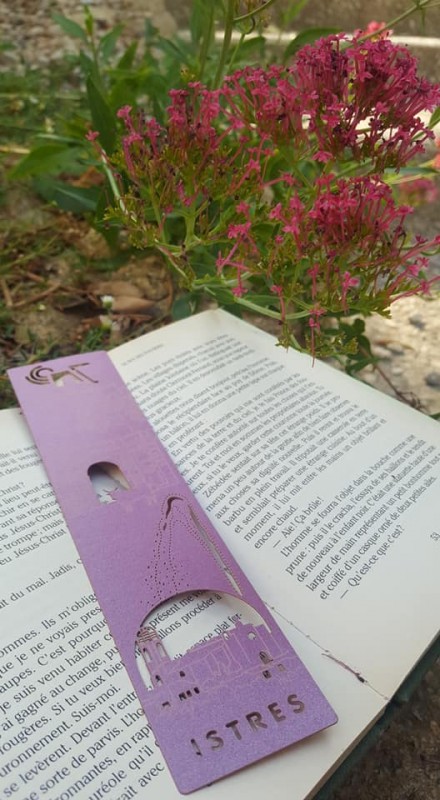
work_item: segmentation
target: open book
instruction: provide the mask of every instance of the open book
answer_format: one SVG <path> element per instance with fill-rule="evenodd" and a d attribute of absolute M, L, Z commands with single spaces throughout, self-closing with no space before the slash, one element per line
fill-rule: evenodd
<path fill-rule="evenodd" d="M 112 360 L 217 530 L 337 713 L 338 724 L 197 793 L 201 800 L 244 797 L 301 800 L 311 797 L 383 713 L 390 699 L 438 634 L 440 543 L 440 498 L 437 481 L 440 474 L 440 428 L 428 418 L 306 356 L 277 348 L 272 337 L 221 311 L 210 311 L 150 334 L 113 350 Z M 126 800 L 147 797 L 168 800 L 179 797 L 119 657 L 20 412 L 14 409 L 0 413 L 0 799 L 15 797 L 21 800 Z M 189 644 L 228 629 L 245 612 L 218 596 L 178 596 L 150 620 L 171 658 Z M 96 490 L 104 495 L 113 489 L 102 478 Z"/>

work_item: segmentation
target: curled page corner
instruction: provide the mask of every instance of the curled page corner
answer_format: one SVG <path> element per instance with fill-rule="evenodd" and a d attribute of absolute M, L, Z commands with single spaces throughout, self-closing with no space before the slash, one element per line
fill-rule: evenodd
<path fill-rule="evenodd" d="M 10 371 L 12 381 L 84 565 L 122 659 L 178 789 L 186 795 L 328 727 L 338 721 L 333 710 L 212 525 L 128 391 L 106 353 L 90 353 L 80 367 L 70 358 L 62 358 L 38 367 L 38 375 L 46 380 L 33 380 L 26 367 Z M 231 598 L 251 611 L 247 619 L 238 613 L 229 615 L 227 624 L 214 624 L 210 632 L 181 652 L 172 656 L 152 617 L 165 603 L 184 603 L 189 595 L 197 600 L 194 608 L 205 608 L 200 591 Z"/>

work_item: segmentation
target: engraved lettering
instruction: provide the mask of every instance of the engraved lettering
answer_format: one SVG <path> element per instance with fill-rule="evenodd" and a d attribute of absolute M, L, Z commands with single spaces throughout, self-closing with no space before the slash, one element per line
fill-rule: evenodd
<path fill-rule="evenodd" d="M 269 704 L 268 709 L 274 719 L 278 722 L 285 720 L 286 718 L 279 706 L 278 703 L 274 702 L 274 703 Z"/>
<path fill-rule="evenodd" d="M 217 750 L 223 747 L 225 741 L 218 735 L 216 730 L 210 730 L 206 735 L 206 739 L 211 742 L 211 750 Z"/>
<path fill-rule="evenodd" d="M 302 713 L 304 710 L 305 706 L 303 702 L 297 699 L 297 694 L 293 694 L 288 696 L 287 700 L 288 704 L 292 706 L 292 709 L 294 713 Z"/>
<path fill-rule="evenodd" d="M 238 740 L 242 740 L 242 737 L 239 730 L 238 729 L 238 720 L 235 720 L 230 722 L 225 725 L 226 728 L 230 728 L 233 732 L 235 736 Z"/>
<path fill-rule="evenodd" d="M 262 715 L 258 712 L 251 712 L 245 716 L 252 730 L 256 731 L 261 728 L 261 729 L 265 729 L 268 727 L 267 724 L 262 721 Z"/>

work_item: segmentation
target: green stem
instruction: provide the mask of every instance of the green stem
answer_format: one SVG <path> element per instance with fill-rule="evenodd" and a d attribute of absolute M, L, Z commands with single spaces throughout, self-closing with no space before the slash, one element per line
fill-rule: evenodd
<path fill-rule="evenodd" d="M 229 71 L 231 72 L 234 63 L 238 54 L 240 48 L 245 38 L 245 33 L 242 33 L 238 42 L 232 54 L 229 64 Z"/>
<path fill-rule="evenodd" d="M 188 276 L 178 265 L 174 260 L 171 255 L 170 251 L 165 243 L 162 247 L 162 245 L 159 242 L 155 244 L 157 251 L 161 253 L 171 266 L 186 283 L 188 280 Z"/>
<path fill-rule="evenodd" d="M 166 238 L 162 234 L 164 229 L 162 225 L 162 221 L 161 216 L 160 209 L 157 202 L 153 184 L 150 175 L 147 171 L 147 178 L 149 189 L 149 193 L 152 207 L 155 218 L 159 231 L 161 231 L 162 240 L 166 245 Z"/>
<path fill-rule="evenodd" d="M 227 0 L 227 7 L 226 11 L 224 32 L 222 48 L 219 61 L 218 66 L 213 85 L 214 89 L 219 87 L 223 76 L 223 71 L 226 63 L 232 37 L 234 18 L 234 4 L 235 0 Z"/>
<path fill-rule="evenodd" d="M 367 167 L 367 166 L 371 167 L 372 163 L 372 159 L 366 159 L 363 165 L 361 165 L 357 162 L 349 164 L 346 168 L 341 170 L 337 173 L 337 177 L 339 178 L 357 171 L 361 167 Z M 366 173 L 362 173 L 362 175 L 364 174 Z"/>
<path fill-rule="evenodd" d="M 199 80 L 202 81 L 204 71 L 209 51 L 212 43 L 214 30 L 215 14 L 214 5 L 211 5 L 210 14 L 205 34 L 203 36 L 200 54 L 200 59 Z"/>
<path fill-rule="evenodd" d="M 262 306 L 240 297 L 234 297 L 234 303 L 250 310 L 279 321 L 283 321 L 280 313 L 264 306 Z M 310 315 L 310 310 L 289 314 L 284 317 L 285 320 L 294 320 L 306 317 Z M 201 286 L 200 289 L 205 291 L 215 298 L 216 296 L 215 290 L 205 284 L 205 286 Z"/>
<path fill-rule="evenodd" d="M 432 5 L 431 0 L 420 0 L 418 2 L 404 12 L 393 19 L 386 23 L 379 29 L 370 34 L 364 36 L 357 40 L 358 42 L 362 42 L 377 36 L 386 31 L 392 26 L 394 26 L 413 14 L 418 11 L 422 11 Z"/>
<path fill-rule="evenodd" d="M 184 245 L 188 251 L 193 245 L 199 241 L 195 235 L 194 230 L 195 232 L 196 213 L 195 213 L 194 206 L 185 217 L 186 232 Z"/>
<path fill-rule="evenodd" d="M 38 93 L 38 99 L 49 99 L 53 100 L 54 98 L 64 100 L 74 101 L 78 101 L 82 100 L 82 95 L 71 94 L 67 92 L 55 92 L 51 93 Z M 0 98 L 35 97 L 35 92 L 29 91 L 16 91 L 12 92 L 0 92 Z"/>
<path fill-rule="evenodd" d="M 223 279 L 220 284 L 219 280 L 213 281 L 210 285 L 204 278 L 194 280 L 194 286 L 203 288 L 209 286 L 220 288 L 237 286 L 237 278 L 227 279 Z M 241 277 L 243 281 L 247 280 L 248 278 L 252 276 L 252 272 L 243 272 Z"/>
<path fill-rule="evenodd" d="M 105 156 L 101 156 L 101 160 L 103 168 L 114 196 L 116 200 L 119 207 L 124 215 L 128 216 L 129 214 L 127 207 L 122 197 L 114 177 L 113 173 L 108 164 L 106 160 Z M 132 212 L 131 217 L 133 221 L 138 222 L 136 217 Z"/>
<path fill-rule="evenodd" d="M 94 31 L 93 28 L 89 35 L 89 39 L 94 69 L 95 75 L 94 75 L 97 86 L 100 90 L 105 98 L 107 94 L 102 77 L 100 67 L 98 54 L 98 50 L 95 39 Z"/>
<path fill-rule="evenodd" d="M 238 17 L 233 18 L 234 23 L 239 23 L 245 21 L 254 17 L 262 13 L 273 4 L 277 0 L 267 0 L 262 6 Z"/>

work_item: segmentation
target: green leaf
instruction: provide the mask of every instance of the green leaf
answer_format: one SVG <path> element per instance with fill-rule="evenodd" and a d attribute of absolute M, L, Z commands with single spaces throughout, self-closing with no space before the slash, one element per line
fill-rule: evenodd
<path fill-rule="evenodd" d="M 56 203 L 63 211 L 80 214 L 87 212 L 95 212 L 100 192 L 100 187 L 95 187 L 85 188 L 73 186 L 65 182 L 52 179 L 40 178 L 35 181 L 35 185 L 37 190 L 47 201 Z"/>
<path fill-rule="evenodd" d="M 122 70 L 131 69 L 137 49 L 138 43 L 137 41 L 133 41 L 127 48 L 119 60 L 117 64 L 117 69 Z"/>
<path fill-rule="evenodd" d="M 101 39 L 99 43 L 99 50 L 101 54 L 104 61 L 108 61 L 108 60 L 112 55 L 115 49 L 118 40 L 123 30 L 123 24 L 117 25 L 105 35 Z"/>
<path fill-rule="evenodd" d="M 185 293 L 175 299 L 172 305 L 171 313 L 172 317 L 175 321 L 189 317 L 195 312 L 197 306 L 194 296 L 190 293 Z"/>
<path fill-rule="evenodd" d="M 87 92 L 91 113 L 94 128 L 100 133 L 100 141 L 107 153 L 111 154 L 114 150 L 116 138 L 116 119 L 107 102 L 90 76 L 87 81 Z"/>
<path fill-rule="evenodd" d="M 86 132 L 85 130 L 81 132 L 81 136 L 73 138 L 59 135 L 52 133 L 45 134 L 40 132 L 38 135 L 39 139 L 44 140 L 55 143 L 62 143 L 65 145 L 83 145 L 83 139 Z"/>
<path fill-rule="evenodd" d="M 418 166 L 412 167 L 403 167 L 397 176 L 394 170 L 390 170 L 385 173 L 385 178 L 388 178 L 388 174 L 389 175 L 396 180 L 390 180 L 389 183 L 394 187 L 398 188 L 402 185 L 405 186 L 405 181 L 401 180 L 401 176 L 408 176 L 429 175 L 438 174 L 438 171 L 432 167 Z"/>
<path fill-rule="evenodd" d="M 102 186 L 98 197 L 94 214 L 93 223 L 94 227 L 100 232 L 113 252 L 123 259 L 121 263 L 114 264 L 114 267 L 121 266 L 128 257 L 129 250 L 123 255 L 119 250 L 119 242 L 120 226 L 118 222 L 114 219 L 110 221 L 106 216 L 109 209 L 109 199 L 112 195 L 112 191 L 107 180 L 103 186 Z"/>
<path fill-rule="evenodd" d="M 57 23 L 66 34 L 72 37 L 81 39 L 84 43 L 88 42 L 87 34 L 85 30 L 77 23 L 69 19 L 63 15 L 56 12 L 53 12 L 51 16 L 53 20 Z"/>
<path fill-rule="evenodd" d="M 137 95 L 136 88 L 131 85 L 129 81 L 125 80 L 116 80 L 112 85 L 109 96 L 109 104 L 112 109 L 118 109 L 125 105 L 136 106 L 136 99 Z"/>
<path fill-rule="evenodd" d="M 274 229 L 278 226 L 272 222 L 260 222 L 253 225 L 252 231 L 257 240 L 261 243 L 265 243 L 273 239 Z"/>
<path fill-rule="evenodd" d="M 179 40 L 173 41 L 160 36 L 154 45 L 166 55 L 170 56 L 173 60 L 178 59 L 182 63 L 188 66 L 189 60 L 189 49 L 185 43 Z"/>
<path fill-rule="evenodd" d="M 92 14 L 87 4 L 84 8 L 85 21 L 85 25 L 87 33 L 91 37 L 93 36 L 94 28 L 94 19 Z"/>
<path fill-rule="evenodd" d="M 104 238 L 107 243 L 109 247 L 113 252 L 117 252 L 119 247 L 119 237 L 120 231 L 119 227 L 115 225 L 111 225 L 107 223 L 102 223 L 99 221 L 95 223 L 96 230 L 98 230 Z"/>
<path fill-rule="evenodd" d="M 144 31 L 145 43 L 148 48 L 156 44 L 159 33 L 158 28 L 154 25 L 149 17 L 145 18 Z"/>
<path fill-rule="evenodd" d="M 254 51 L 262 57 L 264 52 L 264 48 L 266 41 L 265 36 L 254 36 L 243 41 L 239 46 L 235 60 L 239 62 L 251 58 Z"/>
<path fill-rule="evenodd" d="M 212 13 L 215 12 L 216 0 L 193 0 L 189 26 L 190 29 L 192 42 L 196 45 L 199 43 L 204 33 L 209 26 Z"/>
<path fill-rule="evenodd" d="M 282 15 L 283 23 L 283 28 L 294 19 L 308 3 L 310 0 L 298 0 L 295 2 L 289 3 L 288 8 L 284 11 Z"/>
<path fill-rule="evenodd" d="M 231 290 L 223 287 L 212 287 L 211 290 L 217 302 L 222 306 L 228 306 L 233 304 L 237 301 Z"/>
<path fill-rule="evenodd" d="M 242 308 L 237 304 L 233 304 L 235 305 L 228 305 L 224 310 L 232 315 L 241 319 L 243 318 L 243 313 Z"/>
<path fill-rule="evenodd" d="M 79 54 L 79 61 L 80 67 L 84 77 L 86 80 L 90 77 L 93 79 L 95 83 L 99 83 L 99 75 L 97 71 L 96 65 L 90 57 L 85 53 L 81 50 Z"/>
<path fill-rule="evenodd" d="M 440 122 L 440 105 L 432 114 L 429 123 L 429 127 L 432 128 L 438 123 Z"/>
<path fill-rule="evenodd" d="M 76 147 L 67 147 L 62 144 L 54 144 L 46 144 L 36 147 L 27 155 L 10 171 L 9 175 L 12 179 L 28 177 L 34 175 L 40 175 L 44 173 L 55 174 L 59 173 L 77 165 L 79 155 L 84 152 L 82 148 Z"/>
<path fill-rule="evenodd" d="M 320 38 L 339 32 L 339 29 L 335 28 L 310 28 L 299 33 L 289 44 L 285 50 L 283 56 L 283 64 L 300 49 L 307 44 L 311 44 Z"/>
<path fill-rule="evenodd" d="M 362 370 L 373 363 L 371 359 L 365 358 L 360 358 L 357 360 L 350 361 L 345 365 L 345 370 L 349 375 L 353 375 Z"/>
<path fill-rule="evenodd" d="M 249 294 L 246 295 L 246 299 L 253 303 L 262 307 L 267 307 L 276 305 L 277 299 L 275 294 L 265 295 Z"/>

